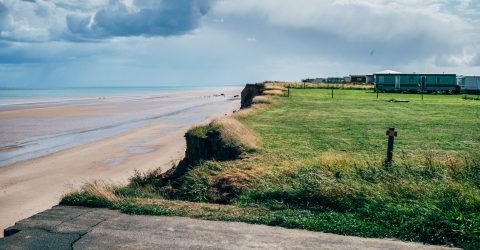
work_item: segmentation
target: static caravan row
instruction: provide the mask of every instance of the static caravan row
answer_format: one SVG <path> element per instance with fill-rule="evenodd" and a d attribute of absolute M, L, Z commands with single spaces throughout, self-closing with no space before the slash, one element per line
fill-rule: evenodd
<path fill-rule="evenodd" d="M 344 83 L 345 81 L 346 80 L 342 77 L 328 77 L 326 80 L 327 83 Z"/>
<path fill-rule="evenodd" d="M 444 92 L 455 92 L 459 90 L 459 87 L 457 87 L 457 79 L 455 74 L 374 74 L 375 84 L 378 91 L 383 91 L 390 92 L 388 91 L 407 92 L 437 92 L 435 91 Z"/>
<path fill-rule="evenodd" d="M 350 82 L 355 83 L 365 83 L 367 82 L 366 79 L 367 78 L 366 75 L 350 75 Z"/>
<path fill-rule="evenodd" d="M 462 91 L 462 92 L 471 93 L 480 93 L 480 76 L 460 76 L 458 77 L 457 78 L 457 83 L 460 87 Z"/>

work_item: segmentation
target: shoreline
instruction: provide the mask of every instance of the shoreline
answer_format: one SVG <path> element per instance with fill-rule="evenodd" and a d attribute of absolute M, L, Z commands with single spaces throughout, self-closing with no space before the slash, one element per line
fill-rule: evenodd
<path fill-rule="evenodd" d="M 221 91 L 202 92 L 191 91 L 173 94 L 166 94 L 161 96 L 151 95 L 140 97 L 111 97 L 103 99 L 64 104 L 52 103 L 48 105 L 28 105 L 24 107 L 8 108 L 0 108 L 0 168 L 27 160 L 32 159 L 63 150 L 110 137 L 163 120 L 182 112 L 188 112 L 201 106 L 206 106 L 227 100 L 225 96 L 218 95 Z M 231 96 L 238 92 L 238 89 L 230 89 L 223 92 Z M 183 119 L 181 123 L 192 124 L 189 120 Z M 198 117 L 194 117 L 190 120 L 198 120 Z"/>
<path fill-rule="evenodd" d="M 88 101 L 119 99 L 138 98 L 161 98 L 169 96 L 184 96 L 188 94 L 195 94 L 193 95 L 217 93 L 220 90 L 228 92 L 243 88 L 240 86 L 229 86 L 212 86 L 190 90 L 173 90 L 169 88 L 162 89 L 161 87 L 104 87 L 68 88 L 64 90 L 87 89 L 110 89 L 108 88 L 128 90 L 130 89 L 145 90 L 151 89 L 160 92 L 148 93 L 144 92 L 124 93 L 92 93 L 83 95 L 61 96 L 40 96 L 35 98 L 31 97 L 27 98 L 23 97 L 16 98 L 6 97 L 0 97 L 0 110 L 11 108 L 21 108 L 28 105 L 48 106 L 53 105 L 63 105 L 72 104 Z M 35 91 L 36 89 L 6 89 L 4 90 L 23 91 Z M 38 89 L 43 91 L 54 90 L 56 89 Z"/>
<path fill-rule="evenodd" d="M 233 111 L 239 107 L 239 100 L 224 99 L 217 101 L 195 106 L 187 110 L 181 110 L 163 119 L 153 120 L 138 127 L 112 136 L 49 154 L 44 156 L 16 163 L 0 168 L 0 226 L 3 234 L 3 229 L 22 219 L 47 209 L 57 204 L 63 194 L 76 189 L 86 182 L 96 180 L 101 180 L 117 184 L 125 183 L 133 174 L 134 170 L 144 171 L 161 167 L 163 172 L 168 170 L 174 162 L 180 160 L 183 156 L 185 148 L 184 134 L 191 126 L 208 121 L 215 117 L 222 116 Z"/>

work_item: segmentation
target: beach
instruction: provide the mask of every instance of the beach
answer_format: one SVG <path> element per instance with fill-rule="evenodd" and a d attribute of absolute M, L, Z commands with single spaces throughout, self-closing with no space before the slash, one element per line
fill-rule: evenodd
<path fill-rule="evenodd" d="M 160 167 L 163 172 L 167 170 L 183 157 L 185 146 L 184 133 L 192 126 L 232 112 L 239 107 L 239 88 L 220 89 L 216 90 L 171 93 L 154 95 L 106 96 L 85 98 L 59 102 L 53 101 L 4 105 L 0 107 L 0 227 L 1 231 L 15 222 L 56 205 L 63 194 L 79 188 L 83 183 L 95 180 L 103 180 L 109 183 L 118 184 L 126 183 L 136 170 L 142 172 Z"/>

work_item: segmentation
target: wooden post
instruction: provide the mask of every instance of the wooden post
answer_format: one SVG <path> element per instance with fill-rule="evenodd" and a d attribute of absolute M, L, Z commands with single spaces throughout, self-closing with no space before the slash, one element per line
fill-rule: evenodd
<path fill-rule="evenodd" d="M 288 86 L 287 89 L 288 90 L 287 93 L 287 97 L 290 97 L 290 86 Z"/>
<path fill-rule="evenodd" d="M 423 102 L 424 98 L 424 87 L 422 83 L 422 88 L 421 99 Z"/>
<path fill-rule="evenodd" d="M 331 93 L 331 97 L 333 100 L 334 96 L 334 88 L 332 84 Z"/>
<path fill-rule="evenodd" d="M 390 129 L 386 131 L 386 135 L 388 136 L 387 151 L 387 156 L 386 163 L 390 165 L 392 161 L 393 157 L 394 142 L 394 138 L 398 135 L 394 128 L 388 128 Z"/>
<path fill-rule="evenodd" d="M 421 98 L 423 102 L 424 99 L 424 89 L 426 82 L 426 76 L 422 76 L 421 81 L 421 90 L 422 94 L 421 92 Z"/>

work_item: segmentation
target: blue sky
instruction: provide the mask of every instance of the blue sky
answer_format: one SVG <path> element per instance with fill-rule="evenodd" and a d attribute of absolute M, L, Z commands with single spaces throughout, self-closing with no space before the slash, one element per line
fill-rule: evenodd
<path fill-rule="evenodd" d="M 368 73 L 389 68 L 404 72 L 480 74 L 480 0 L 251 0 L 48 0 L 0 0 L 0 87 L 59 87 L 82 86 L 145 86 L 187 84 L 237 84 L 267 80 L 299 80 L 306 77 L 313 77 Z"/>

